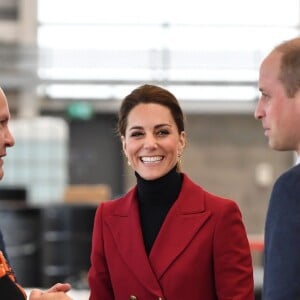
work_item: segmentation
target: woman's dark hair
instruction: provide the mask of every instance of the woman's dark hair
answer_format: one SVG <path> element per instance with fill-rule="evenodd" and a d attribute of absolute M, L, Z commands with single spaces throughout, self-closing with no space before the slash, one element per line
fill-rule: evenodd
<path fill-rule="evenodd" d="M 127 125 L 128 116 L 132 109 L 136 106 L 141 103 L 146 104 L 153 103 L 162 105 L 166 107 L 170 110 L 172 116 L 176 124 L 179 133 L 184 131 L 184 116 L 178 101 L 172 93 L 165 89 L 161 87 L 154 85 L 145 84 L 135 89 L 128 95 L 123 99 L 119 112 L 118 125 L 117 131 L 120 136 L 125 136 L 126 129 Z"/>

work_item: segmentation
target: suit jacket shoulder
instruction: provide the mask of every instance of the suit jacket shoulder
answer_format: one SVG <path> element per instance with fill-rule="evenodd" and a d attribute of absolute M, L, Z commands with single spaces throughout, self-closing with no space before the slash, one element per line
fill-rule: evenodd
<path fill-rule="evenodd" d="M 289 197 L 293 195 L 297 195 L 300 191 L 300 187 L 299 183 L 300 179 L 300 164 L 291 168 L 279 176 L 275 182 L 273 187 L 272 196 L 281 197 L 284 195 L 284 198 Z"/>

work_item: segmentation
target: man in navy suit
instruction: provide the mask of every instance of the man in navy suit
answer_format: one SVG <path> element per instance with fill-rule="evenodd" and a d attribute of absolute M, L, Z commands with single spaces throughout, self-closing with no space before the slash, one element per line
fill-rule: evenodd
<path fill-rule="evenodd" d="M 7 300 L 22 300 L 26 299 L 26 295 L 23 289 L 18 284 L 15 280 L 14 276 L 8 263 L 7 255 L 5 249 L 5 245 L 1 230 L 0 228 L 0 299 Z M 6 155 L 6 148 L 14 146 L 14 139 L 9 129 L 8 124 L 10 116 L 7 100 L 5 95 L 2 89 L 0 87 L 0 181 L 3 177 L 3 159 Z M 38 289 L 35 289 L 30 293 L 29 300 L 72 300 L 66 293 L 70 288 L 70 284 L 65 284 L 57 283 L 48 290 L 44 292 Z"/>
<path fill-rule="evenodd" d="M 270 148 L 280 151 L 294 151 L 298 155 L 296 164 L 280 176 L 275 183 L 271 195 L 266 219 L 265 232 L 264 273 L 263 300 L 293 300 L 300 299 L 300 182 L 300 67 L 300 38 L 295 38 L 281 44 L 274 48 L 261 64 L 259 78 L 259 87 L 261 94 L 255 110 L 255 118 L 261 121 Z"/>
<path fill-rule="evenodd" d="M 4 239 L 3 241 L 3 236 L 1 230 L 0 231 L 0 249 L 3 253 L 5 256 L 6 258 L 7 256 L 5 246 Z"/>

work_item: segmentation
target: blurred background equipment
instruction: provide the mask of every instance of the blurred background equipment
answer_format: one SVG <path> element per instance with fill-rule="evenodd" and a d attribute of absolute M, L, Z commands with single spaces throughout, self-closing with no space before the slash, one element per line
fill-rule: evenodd
<path fill-rule="evenodd" d="M 110 200 L 111 198 L 111 190 L 110 186 L 103 184 L 92 185 L 82 184 L 79 184 L 75 185 L 70 185 L 66 187 L 64 194 L 64 201 L 67 203 L 80 203 L 100 205 L 98 204 L 103 201 Z"/>
<path fill-rule="evenodd" d="M 90 264 L 91 241 L 94 215 L 96 209 L 96 205 L 68 205 L 58 205 L 50 206 L 42 210 L 41 226 L 42 230 L 42 286 L 50 286 L 57 282 L 69 281 L 75 288 L 87 288 L 87 274 Z"/>
<path fill-rule="evenodd" d="M 57 282 L 69 281 L 74 288 L 87 289 L 87 274 L 90 264 L 91 240 L 94 216 L 97 206 L 94 204 L 79 204 L 57 204 L 40 207 L 33 207 L 10 205 L 0 206 L 0 226 L 7 246 L 10 262 L 17 276 L 18 283 L 26 287 L 48 287 Z"/>
<path fill-rule="evenodd" d="M 0 206 L 0 227 L 2 231 L 7 248 L 7 253 L 9 253 L 9 261 L 16 273 L 16 277 L 19 283 L 24 286 L 40 286 L 40 256 L 41 252 L 40 243 L 40 210 L 35 208 L 21 207 L 12 206 L 14 207 L 5 206 L 5 207 Z"/>

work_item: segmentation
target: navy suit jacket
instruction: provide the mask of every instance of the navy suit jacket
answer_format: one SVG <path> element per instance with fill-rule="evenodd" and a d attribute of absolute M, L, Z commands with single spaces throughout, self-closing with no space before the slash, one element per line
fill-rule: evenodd
<path fill-rule="evenodd" d="M 10 279 L 8 275 L 6 275 L 0 278 L 0 299 L 15 300 L 24 300 L 27 298 L 26 297 L 18 286 Z M 3 237 L 1 230 L 0 231 L 0 249 L 3 253 L 7 260 L 8 260 L 7 253 L 6 255 L 5 245 Z"/>
<path fill-rule="evenodd" d="M 300 164 L 290 169 L 279 177 L 275 182 L 271 196 L 267 214 L 265 232 L 264 275 L 263 300 L 292 300 L 300 299 L 300 205 Z"/>
<path fill-rule="evenodd" d="M 7 258 L 6 252 L 5 245 L 3 237 L 1 230 L 0 231 L 0 252 L 1 250 L 6 258 Z"/>

